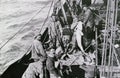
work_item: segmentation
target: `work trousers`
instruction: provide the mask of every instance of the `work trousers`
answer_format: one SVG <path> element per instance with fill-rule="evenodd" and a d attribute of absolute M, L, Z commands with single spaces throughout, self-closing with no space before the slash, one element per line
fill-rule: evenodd
<path fill-rule="evenodd" d="M 43 65 L 41 61 L 39 61 L 29 64 L 28 68 L 27 68 L 22 77 L 23 78 L 37 78 L 35 77 L 43 78 Z"/>

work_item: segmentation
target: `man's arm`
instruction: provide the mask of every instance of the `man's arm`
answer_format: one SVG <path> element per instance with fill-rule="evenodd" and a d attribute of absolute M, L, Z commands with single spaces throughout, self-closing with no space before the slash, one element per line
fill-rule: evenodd
<path fill-rule="evenodd" d="M 35 48 L 38 56 L 44 58 L 45 61 L 47 57 L 47 53 L 45 52 L 41 42 L 37 41 L 36 41 L 35 45 L 36 43 Z"/>

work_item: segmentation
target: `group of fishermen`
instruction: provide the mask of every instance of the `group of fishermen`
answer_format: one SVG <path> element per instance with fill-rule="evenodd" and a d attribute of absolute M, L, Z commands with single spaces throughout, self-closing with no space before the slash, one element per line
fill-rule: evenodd
<path fill-rule="evenodd" d="M 60 71 L 62 67 L 57 63 L 60 60 L 65 60 L 69 59 L 69 55 L 75 54 L 76 53 L 80 54 L 80 65 L 95 65 L 95 50 L 96 46 L 95 35 L 95 26 L 99 25 L 98 24 L 98 22 L 95 22 L 96 17 L 94 15 L 89 5 L 86 5 L 81 8 L 79 4 L 76 0 L 73 0 L 71 5 L 67 5 L 70 4 L 66 1 L 62 8 L 58 8 L 57 3 L 60 3 L 58 2 L 57 2 L 54 8 L 53 13 L 50 20 L 53 20 L 51 21 L 55 23 L 50 25 L 52 26 L 48 26 L 49 36 L 49 40 L 45 42 L 44 42 L 42 37 L 41 39 L 41 34 L 36 35 L 31 49 L 32 54 L 31 59 L 33 59 L 34 62 L 29 64 L 28 68 L 27 68 L 22 77 L 23 78 L 48 78 L 48 75 L 44 75 L 48 73 L 50 78 L 68 78 L 61 75 L 63 74 L 62 71 Z M 81 78 L 92 78 L 87 76 L 86 76 L 84 77 L 78 77 Z M 58 0 L 60 1 L 62 0 Z M 69 7 L 71 6 L 71 8 Z M 57 62 L 55 62 L 56 60 Z M 77 78 L 76 76 L 75 78 Z"/>

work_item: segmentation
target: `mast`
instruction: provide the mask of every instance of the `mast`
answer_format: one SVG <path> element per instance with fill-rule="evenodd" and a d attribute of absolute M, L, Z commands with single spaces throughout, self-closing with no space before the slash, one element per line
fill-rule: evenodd
<path fill-rule="evenodd" d="M 107 2 L 108 4 L 107 5 L 106 20 L 105 26 L 104 39 L 102 53 L 103 51 L 102 56 L 102 64 L 101 64 L 103 69 L 102 70 L 101 77 L 110 78 L 114 78 L 112 77 L 113 75 L 113 71 L 112 73 L 113 67 L 113 63 L 114 57 L 118 58 L 116 56 L 114 47 L 115 43 L 115 39 L 116 29 L 115 31 L 116 25 L 117 15 L 118 1 L 119 0 L 108 0 Z M 107 68 L 108 69 L 106 74 L 105 75 L 106 69 Z M 108 58 L 107 56 L 108 53 Z M 105 77 L 106 76 L 108 77 Z"/>

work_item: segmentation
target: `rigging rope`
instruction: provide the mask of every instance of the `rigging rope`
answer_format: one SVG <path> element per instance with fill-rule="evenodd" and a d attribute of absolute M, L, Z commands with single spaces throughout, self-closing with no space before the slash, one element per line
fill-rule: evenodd
<path fill-rule="evenodd" d="M 104 71 L 105 73 L 105 68 L 104 68 L 106 63 L 106 52 L 105 48 L 107 48 L 107 42 L 106 41 L 108 38 L 109 37 L 105 35 L 108 34 L 107 31 L 108 22 L 108 18 L 109 10 L 108 12 L 109 8 L 109 4 L 108 2 L 107 9 L 106 18 L 105 27 L 105 31 L 104 35 L 105 33 L 104 39 L 102 53 L 103 51 L 102 56 L 102 64 L 100 65 L 103 65 L 102 72 L 101 71 L 101 76 L 104 76 L 105 75 Z M 106 0 L 108 1 L 110 0 Z M 105 58 L 103 58 L 104 56 Z"/>
<path fill-rule="evenodd" d="M 26 27 L 29 22 L 37 15 L 45 8 L 46 8 L 46 7 L 49 3 L 48 4 L 42 7 L 32 18 L 19 29 L 16 33 L 3 44 L 0 48 L 0 50 L 11 40 L 20 32 L 21 32 L 22 29 Z"/>
<path fill-rule="evenodd" d="M 51 10 L 52 6 L 54 2 L 54 0 L 52 2 L 49 10 L 46 18 L 42 25 L 41 30 L 40 29 L 39 34 L 41 32 L 43 27 L 47 21 Z"/>
<path fill-rule="evenodd" d="M 47 16 L 44 21 L 39 32 L 40 34 L 42 31 L 42 29 L 45 24 L 47 21 L 48 20 L 51 9 L 54 2 L 54 0 L 52 0 L 52 2 L 49 9 Z M 47 33 L 44 38 L 42 43 L 44 43 L 46 38 L 47 38 Z M 49 32 L 48 31 L 48 33 L 49 33 Z"/>
<path fill-rule="evenodd" d="M 106 70 L 105 72 L 107 61 L 106 63 L 107 60 L 105 59 L 108 59 L 108 71 L 106 76 L 108 77 L 106 78 L 112 78 L 113 74 L 113 66 L 112 68 L 113 64 L 113 59 L 115 54 L 116 60 L 117 58 L 114 48 L 115 50 L 114 44 L 115 46 L 115 33 L 116 31 L 114 27 L 116 27 L 117 23 L 116 25 L 117 21 L 116 23 L 117 19 L 117 10 L 118 6 L 117 1 L 112 0 L 110 1 L 108 0 L 107 3 L 108 1 L 107 10 L 106 17 L 106 21 L 105 30 L 108 32 L 106 33 L 105 31 L 105 35 L 106 34 L 104 37 L 104 44 L 103 48 L 102 61 L 103 68 L 101 69 L 103 70 L 101 74 L 101 76 L 105 76 L 105 74 Z M 109 51 L 109 56 L 107 58 L 107 54 Z M 107 49 L 109 49 L 109 50 L 108 52 Z M 110 31 L 110 34 L 107 34 L 109 33 Z M 109 40 L 110 38 L 110 42 Z M 108 47 L 109 45 L 109 48 Z"/>

